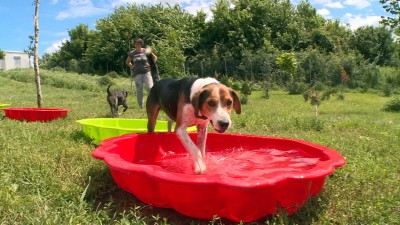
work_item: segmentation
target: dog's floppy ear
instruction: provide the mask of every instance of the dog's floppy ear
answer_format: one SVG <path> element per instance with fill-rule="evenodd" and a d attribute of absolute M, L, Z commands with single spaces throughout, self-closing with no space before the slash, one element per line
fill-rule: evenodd
<path fill-rule="evenodd" d="M 199 97 L 200 99 L 200 94 L 201 92 L 200 91 L 196 93 L 193 97 L 191 102 L 194 108 L 194 113 L 195 117 L 198 117 L 199 115 L 199 109 L 200 105 L 199 105 L 200 100 Z"/>
<path fill-rule="evenodd" d="M 241 105 L 240 100 L 236 92 L 232 89 L 230 89 L 230 93 L 233 99 L 233 107 L 237 114 L 241 114 Z"/>
<path fill-rule="evenodd" d="M 128 95 L 128 91 L 125 91 L 125 97 L 129 96 Z"/>
<path fill-rule="evenodd" d="M 199 113 L 200 107 L 204 102 L 205 98 L 209 95 L 209 91 L 204 89 L 199 91 L 193 96 L 193 97 L 191 102 L 194 108 L 194 114 L 196 118 L 201 118 L 205 119 L 207 118 L 202 115 L 200 117 Z"/>

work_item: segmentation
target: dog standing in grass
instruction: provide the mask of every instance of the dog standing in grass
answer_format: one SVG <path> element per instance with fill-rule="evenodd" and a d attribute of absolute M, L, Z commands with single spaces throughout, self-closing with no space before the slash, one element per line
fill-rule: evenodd
<path fill-rule="evenodd" d="M 124 112 L 128 109 L 127 100 L 128 92 L 124 90 L 118 90 L 110 91 L 110 87 L 113 86 L 110 84 L 107 89 L 107 100 L 111 108 L 111 116 L 114 117 L 114 118 L 119 116 L 118 110 L 118 106 L 122 105 L 124 108 L 123 112 Z"/>

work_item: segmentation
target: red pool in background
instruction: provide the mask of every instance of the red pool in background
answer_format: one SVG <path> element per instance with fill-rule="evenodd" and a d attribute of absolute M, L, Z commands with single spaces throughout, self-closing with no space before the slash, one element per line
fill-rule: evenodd
<path fill-rule="evenodd" d="M 295 213 L 310 196 L 315 196 L 322 190 L 326 177 L 334 172 L 335 168 L 345 165 L 345 159 L 336 151 L 323 146 L 299 140 L 247 135 L 208 133 L 206 156 L 207 173 L 203 175 L 195 175 L 193 171 L 193 163 L 190 156 L 177 137 L 175 133 L 153 133 L 151 134 L 130 134 L 104 140 L 92 153 L 93 157 L 104 161 L 108 167 L 117 185 L 124 190 L 133 194 L 142 201 L 153 206 L 171 208 L 187 216 L 204 219 L 212 219 L 214 215 L 236 221 L 250 222 L 275 213 L 281 210 L 287 210 L 289 214 Z M 191 140 L 197 140 L 197 133 L 190 133 Z"/>
<path fill-rule="evenodd" d="M 32 122 L 36 121 L 40 121 L 44 122 L 58 119 L 67 117 L 68 112 L 72 111 L 68 109 L 52 108 L 3 108 L 6 117 L 17 120 L 31 121 Z"/>

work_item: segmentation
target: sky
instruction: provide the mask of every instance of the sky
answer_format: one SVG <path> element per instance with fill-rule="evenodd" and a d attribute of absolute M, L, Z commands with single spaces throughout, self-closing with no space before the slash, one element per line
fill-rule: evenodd
<path fill-rule="evenodd" d="M 80 23 L 88 25 L 90 29 L 95 29 L 95 25 L 97 20 L 104 17 L 113 12 L 115 7 L 123 6 L 130 3 L 143 4 L 155 4 L 156 0 L 41 0 L 39 7 L 39 47 L 38 45 L 39 56 L 49 53 L 53 53 L 57 51 L 63 42 L 69 39 L 68 30 L 74 29 Z M 34 34 L 34 25 L 33 20 L 35 8 L 33 4 L 34 0 L 0 0 L 0 27 L 2 31 L 0 34 L 0 49 L 3 51 L 22 51 L 27 50 L 30 44 L 29 36 Z M 316 11 L 327 19 L 338 19 L 344 24 L 348 24 L 350 28 L 354 30 L 361 26 L 369 25 L 378 26 L 382 15 L 388 16 L 381 5 L 378 0 L 309 0 L 310 4 L 318 10 Z M 195 14 L 200 10 L 207 13 L 211 16 L 210 9 L 214 4 L 215 0 L 161 0 L 161 4 L 180 4 L 183 9 L 190 13 Z M 301 0 L 292 0 L 292 4 L 297 4 Z"/>

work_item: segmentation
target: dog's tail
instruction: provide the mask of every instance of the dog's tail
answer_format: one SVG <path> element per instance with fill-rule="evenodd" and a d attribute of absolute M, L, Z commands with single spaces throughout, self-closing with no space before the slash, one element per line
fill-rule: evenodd
<path fill-rule="evenodd" d="M 109 88 L 113 85 L 111 84 L 109 84 L 107 88 L 107 93 L 110 95 L 111 94 L 109 89 L 111 89 Z"/>

